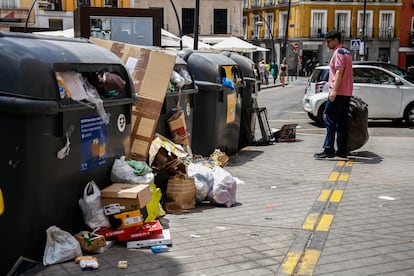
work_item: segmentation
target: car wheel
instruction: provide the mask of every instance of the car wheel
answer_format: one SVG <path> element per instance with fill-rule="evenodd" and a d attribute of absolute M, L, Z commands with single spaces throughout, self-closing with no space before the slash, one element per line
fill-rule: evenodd
<path fill-rule="evenodd" d="M 317 121 L 319 125 L 324 126 L 325 124 L 325 103 L 323 103 L 319 108 L 317 117 Z"/>
<path fill-rule="evenodd" d="M 309 112 L 307 113 L 309 118 L 315 122 L 318 122 L 318 118 L 314 115 L 311 113 Z"/>
<path fill-rule="evenodd" d="M 407 107 L 404 114 L 404 119 L 406 123 L 410 126 L 413 126 L 414 124 L 414 103 L 410 103 Z"/>

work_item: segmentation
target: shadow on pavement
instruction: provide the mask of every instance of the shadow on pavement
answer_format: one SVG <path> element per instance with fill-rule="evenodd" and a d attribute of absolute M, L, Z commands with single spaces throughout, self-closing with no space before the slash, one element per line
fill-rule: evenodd
<path fill-rule="evenodd" d="M 230 159 L 228 164 L 227 165 L 227 166 L 232 167 L 239 166 L 248 162 L 252 161 L 258 156 L 262 154 L 263 154 L 264 151 L 260 150 L 253 150 L 247 149 L 245 150 L 240 150 L 238 154 L 230 156 L 229 159 Z"/>
<path fill-rule="evenodd" d="M 357 162 L 368 164 L 377 164 L 381 162 L 382 162 L 383 158 L 380 156 L 379 156 L 376 154 L 369 151 L 353 151 L 349 156 L 350 160 Z"/>

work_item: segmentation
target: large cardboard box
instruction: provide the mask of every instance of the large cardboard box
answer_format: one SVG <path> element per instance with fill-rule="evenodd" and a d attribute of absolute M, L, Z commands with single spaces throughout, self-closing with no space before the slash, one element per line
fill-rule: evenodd
<path fill-rule="evenodd" d="M 133 127 L 131 135 L 131 148 L 129 158 L 136 160 L 146 161 L 148 156 L 148 152 L 157 126 L 171 74 L 175 64 L 176 56 L 161 51 L 130 44 L 90 37 L 90 41 L 109 50 L 118 56 L 123 62 L 130 74 L 134 84 L 134 89 L 138 96 L 138 103 L 133 109 L 132 122 Z"/>
<path fill-rule="evenodd" d="M 150 186 L 146 184 L 138 184 L 138 185 L 119 183 L 115 183 L 101 190 L 102 205 L 106 208 L 106 206 L 115 205 L 119 205 L 119 210 L 122 212 L 126 212 L 140 209 L 146 206 L 152 199 L 151 191 L 150 190 Z"/>

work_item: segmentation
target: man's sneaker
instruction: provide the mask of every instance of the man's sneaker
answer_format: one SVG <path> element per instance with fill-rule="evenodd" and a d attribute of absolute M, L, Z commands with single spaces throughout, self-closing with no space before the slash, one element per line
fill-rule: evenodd
<path fill-rule="evenodd" d="M 324 151 L 323 152 L 314 154 L 314 158 L 318 159 L 331 158 L 335 157 L 335 154 L 331 153 L 328 153 Z"/>

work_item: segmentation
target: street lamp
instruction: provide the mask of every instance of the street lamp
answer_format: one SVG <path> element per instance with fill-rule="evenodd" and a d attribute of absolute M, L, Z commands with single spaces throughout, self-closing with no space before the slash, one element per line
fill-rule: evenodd
<path fill-rule="evenodd" d="M 269 24 L 261 14 L 259 14 L 260 18 L 264 21 L 256 21 L 255 24 L 256 26 L 260 26 L 261 28 L 265 23 L 269 31 L 271 37 L 272 45 L 272 60 L 274 63 L 276 59 L 275 56 L 275 43 L 273 33 L 271 29 Z"/>

